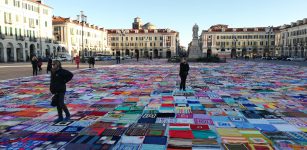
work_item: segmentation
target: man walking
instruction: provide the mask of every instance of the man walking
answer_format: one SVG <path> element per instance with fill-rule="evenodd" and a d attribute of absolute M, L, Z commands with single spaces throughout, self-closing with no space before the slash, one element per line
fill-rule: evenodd
<path fill-rule="evenodd" d="M 65 95 L 66 89 L 66 83 L 70 81 L 73 77 L 73 74 L 69 71 L 61 68 L 61 62 L 57 60 L 56 60 L 52 62 L 51 80 L 50 85 L 50 91 L 53 95 L 53 101 L 55 101 L 55 104 L 57 108 L 58 113 L 58 117 L 55 121 L 54 119 L 54 123 L 57 123 L 63 121 L 63 120 L 66 121 L 70 119 L 70 114 L 68 109 L 64 102 Z M 64 111 L 66 116 L 64 120 L 63 116 L 63 111 Z"/>

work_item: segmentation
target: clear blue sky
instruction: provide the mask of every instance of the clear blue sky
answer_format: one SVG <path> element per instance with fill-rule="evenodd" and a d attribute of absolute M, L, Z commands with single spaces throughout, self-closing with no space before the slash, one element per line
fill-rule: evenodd
<path fill-rule="evenodd" d="M 180 32 L 180 44 L 186 47 L 192 39 L 192 27 L 196 22 L 199 26 L 199 35 L 202 30 L 207 30 L 211 25 L 218 24 L 227 24 L 231 27 L 244 27 L 267 26 L 271 25 L 276 26 L 290 23 L 307 17 L 307 0 L 153 0 L 149 1 L 143 0 L 42 0 L 46 4 L 54 8 L 54 15 L 57 16 L 76 18 L 76 16 L 82 9 L 88 17 L 88 22 L 109 29 L 114 28 L 119 29 L 126 28 L 130 28 L 134 18 L 138 16 L 142 19 L 143 23 L 150 22 L 157 26 L 157 28 L 169 28 Z"/>

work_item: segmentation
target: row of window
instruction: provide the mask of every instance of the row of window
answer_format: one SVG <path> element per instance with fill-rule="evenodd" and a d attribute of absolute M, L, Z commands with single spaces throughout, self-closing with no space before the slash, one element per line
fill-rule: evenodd
<path fill-rule="evenodd" d="M 83 35 L 88 37 L 92 37 L 95 38 L 100 37 L 95 33 L 93 32 L 98 32 L 96 30 L 92 32 L 89 32 L 83 31 Z M 74 30 L 74 28 L 70 28 L 70 34 L 72 35 L 76 35 L 74 34 L 79 35 L 81 36 L 82 34 L 82 30 Z"/>
<path fill-rule="evenodd" d="M 307 34 L 307 29 L 300 29 L 302 30 L 292 31 L 290 34 L 290 36 L 294 36 L 305 35 Z"/>
<path fill-rule="evenodd" d="M 32 37 L 36 37 L 35 34 L 36 36 L 36 32 L 33 30 L 27 30 L 25 29 L 23 30 L 20 28 L 7 27 L 5 26 L 3 31 L 1 25 L 0 27 L 0 34 L 3 34 L 11 36 L 15 35 L 18 36 Z"/>
<path fill-rule="evenodd" d="M 13 5 L 15 7 L 20 8 L 22 7 L 24 9 L 35 12 L 39 13 L 40 12 L 40 8 L 36 6 L 26 3 L 22 3 L 18 0 L 12 0 L 14 1 L 9 0 L 5 0 L 5 4 L 9 5 Z M 43 14 L 48 15 L 48 11 L 47 9 L 43 9 Z"/>
<path fill-rule="evenodd" d="M 24 23 L 26 24 L 28 22 L 29 27 L 34 28 L 39 25 L 39 21 L 38 19 L 23 17 L 23 22 Z M 13 24 L 12 13 L 10 13 L 4 12 L 4 22 L 7 24 Z M 15 23 L 16 21 L 16 23 L 20 23 L 21 22 L 20 18 L 22 18 L 22 17 L 21 17 L 18 15 L 16 15 Z M 47 21 L 45 21 L 45 27 L 49 26 L 48 25 Z"/>
<path fill-rule="evenodd" d="M 307 37 L 303 38 L 295 38 L 291 40 L 291 39 L 286 40 L 286 44 L 285 41 L 284 39 L 282 45 L 295 45 L 299 44 L 305 46 L 306 43 L 307 45 Z"/>
<path fill-rule="evenodd" d="M 140 50 L 141 53 L 143 50 L 143 49 L 138 49 Z M 152 51 L 153 51 L 153 49 L 149 49 L 147 50 Z M 115 51 L 117 49 L 112 49 L 112 51 Z M 130 49 L 132 51 L 135 51 L 135 49 Z M 164 51 L 161 49 L 160 48 L 159 51 Z M 146 49 L 144 49 L 145 51 L 148 49 Z M 126 49 L 126 50 L 130 50 L 128 49 Z M 157 50 L 159 50 L 158 49 L 154 49 Z M 162 54 L 162 52 L 159 53 Z M 169 49 L 169 51 L 170 51 L 170 50 Z"/>
<path fill-rule="evenodd" d="M 83 36 L 86 37 L 98 38 L 99 36 L 98 34 L 91 32 L 89 32 L 83 31 Z M 74 30 L 74 28 L 70 28 L 70 35 L 75 35 L 75 32 L 77 36 L 78 35 L 82 36 L 82 30 Z M 65 27 L 57 26 L 55 27 L 54 28 L 54 33 L 61 34 L 62 28 L 63 28 Z"/>
<path fill-rule="evenodd" d="M 217 39 L 267 39 L 269 36 L 269 35 L 235 35 L 237 36 L 233 35 L 226 35 L 224 36 L 217 36 Z M 275 37 L 275 35 L 270 35 L 270 37 L 272 39 L 276 38 Z M 209 37 L 210 40 L 211 36 L 211 34 Z"/>
<path fill-rule="evenodd" d="M 216 45 L 219 46 L 229 46 L 231 43 L 231 46 L 241 46 L 241 43 L 244 47 L 245 45 L 250 46 L 257 46 L 258 44 L 258 42 L 254 41 L 249 41 L 247 42 L 243 41 L 245 42 L 240 43 L 242 42 L 216 42 Z M 261 46 L 263 46 L 264 45 L 264 41 L 260 41 L 259 44 Z M 274 45 L 276 43 L 273 41 L 272 40 L 270 45 Z M 265 41 L 265 47 L 266 46 L 268 46 L 268 41 Z M 210 43 L 207 44 L 210 45 Z"/>
<path fill-rule="evenodd" d="M 133 46 L 131 47 L 136 46 L 143 46 L 147 47 L 148 46 L 153 47 L 151 46 L 156 46 L 156 43 L 148 43 L 150 44 L 144 43 L 125 43 L 125 47 L 126 46 Z M 124 44 L 122 43 L 111 43 L 111 46 L 119 46 L 119 45 L 123 46 Z M 161 48 L 163 45 L 163 44 L 161 41 L 160 44 Z"/>
<path fill-rule="evenodd" d="M 260 48 L 256 49 L 248 48 L 244 48 L 242 49 L 243 51 L 247 50 L 251 51 L 254 50 L 252 51 L 256 50 L 254 51 L 260 50 L 260 51 L 264 49 Z M 228 51 L 232 50 L 234 48 L 223 48 L 221 49 L 217 48 L 217 51 L 220 51 L 218 50 L 222 51 L 222 52 L 227 50 Z M 240 48 L 236 48 L 236 50 L 242 50 Z M 274 50 L 274 48 L 269 48 L 272 50 Z"/>
<path fill-rule="evenodd" d="M 138 40 L 141 41 L 147 40 L 146 41 L 148 40 L 149 41 L 154 41 L 152 40 L 157 41 L 158 39 L 158 38 L 162 41 L 163 39 L 163 38 L 161 35 L 160 38 L 159 37 L 130 37 L 130 41 L 135 41 L 133 40 L 138 41 Z M 111 41 L 120 41 L 118 40 L 124 38 L 122 37 L 111 37 Z M 125 37 L 125 40 L 128 41 L 129 41 L 129 37 Z M 170 36 L 168 36 L 167 39 L 169 38 L 170 40 Z"/>
<path fill-rule="evenodd" d="M 104 42 L 100 41 L 96 41 L 85 39 L 84 38 L 83 44 L 96 45 L 94 46 L 102 47 L 103 46 L 102 43 Z M 73 46 L 77 45 L 79 43 L 79 45 L 82 45 L 82 41 L 80 38 L 79 40 L 74 38 L 71 38 L 71 42 Z M 78 43 L 77 42 L 78 40 Z"/>

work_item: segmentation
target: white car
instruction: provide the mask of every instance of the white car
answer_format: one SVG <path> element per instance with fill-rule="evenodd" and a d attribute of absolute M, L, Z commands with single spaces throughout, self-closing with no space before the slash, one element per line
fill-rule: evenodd
<path fill-rule="evenodd" d="M 52 58 L 53 62 L 55 60 L 62 61 L 64 60 L 60 57 L 56 57 Z"/>
<path fill-rule="evenodd" d="M 94 59 L 96 60 L 94 61 L 100 61 L 101 59 L 101 57 L 100 56 L 96 56 Z"/>
<path fill-rule="evenodd" d="M 63 60 L 61 61 L 71 61 L 71 57 L 65 56 L 61 56 L 59 57 Z"/>
<path fill-rule="evenodd" d="M 123 58 L 127 59 L 131 59 L 132 57 L 127 55 Z"/>

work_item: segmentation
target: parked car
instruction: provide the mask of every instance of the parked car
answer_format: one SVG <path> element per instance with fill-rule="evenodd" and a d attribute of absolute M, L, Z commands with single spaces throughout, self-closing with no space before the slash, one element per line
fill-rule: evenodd
<path fill-rule="evenodd" d="M 111 56 L 112 61 L 113 60 L 116 60 L 116 56 Z"/>
<path fill-rule="evenodd" d="M 294 57 L 293 60 L 294 61 L 305 61 L 305 58 Z"/>
<path fill-rule="evenodd" d="M 285 59 L 288 61 L 293 61 L 294 58 L 293 57 L 289 57 Z"/>
<path fill-rule="evenodd" d="M 95 61 L 102 61 L 102 57 L 100 56 L 95 56 L 94 60 L 95 58 Z"/>
<path fill-rule="evenodd" d="M 102 56 L 101 59 L 103 61 L 107 61 L 112 60 L 112 56 Z"/>
<path fill-rule="evenodd" d="M 270 59 L 274 60 L 278 60 L 277 57 L 273 57 Z"/>
<path fill-rule="evenodd" d="M 174 56 L 170 58 L 169 57 L 168 62 L 180 62 L 181 58 L 178 56 Z"/>
<path fill-rule="evenodd" d="M 49 58 L 50 57 L 43 57 L 42 60 L 44 62 L 48 62 Z"/>
<path fill-rule="evenodd" d="M 71 57 L 69 56 L 61 56 L 59 57 L 63 60 L 61 61 L 71 61 Z"/>
<path fill-rule="evenodd" d="M 61 57 L 56 57 L 52 58 L 52 60 L 54 60 L 63 61 Z"/>
<path fill-rule="evenodd" d="M 127 59 L 131 59 L 132 57 L 127 55 L 123 58 Z"/>

